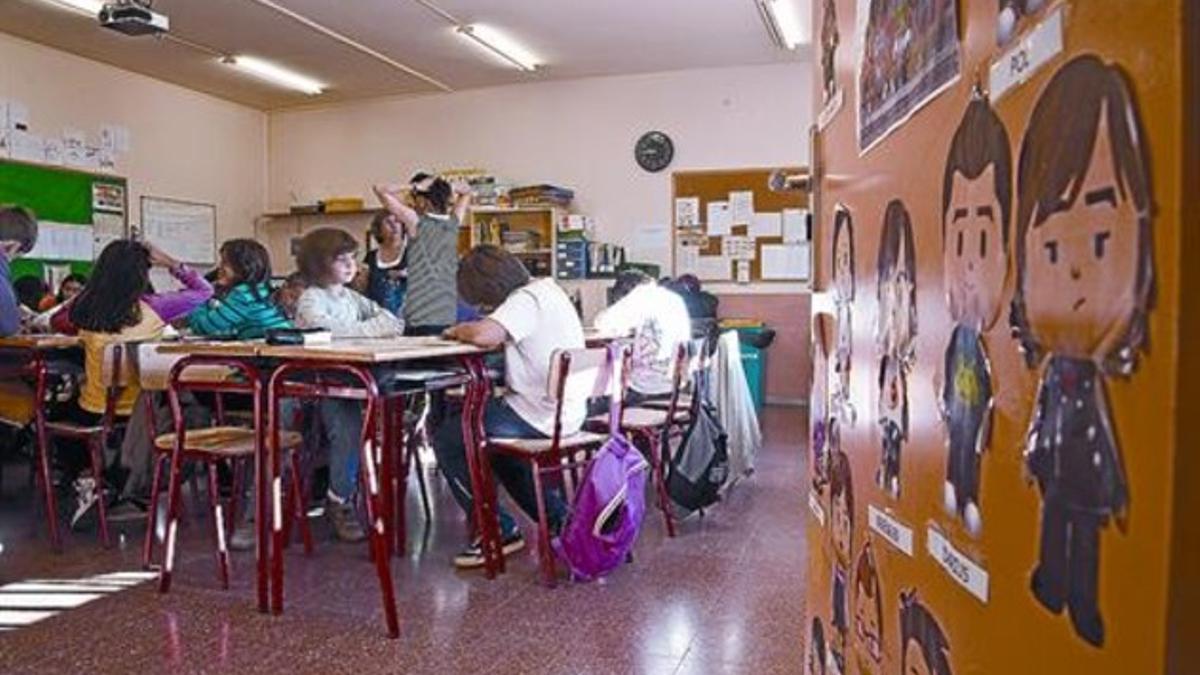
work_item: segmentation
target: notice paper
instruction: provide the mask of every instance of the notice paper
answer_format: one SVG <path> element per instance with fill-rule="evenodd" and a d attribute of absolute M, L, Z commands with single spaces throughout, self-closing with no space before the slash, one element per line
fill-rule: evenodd
<path fill-rule="evenodd" d="M 729 193 L 729 201 L 731 213 L 732 223 L 736 225 L 749 225 L 752 223 L 754 214 L 754 193 L 751 191 L 734 191 Z"/>
<path fill-rule="evenodd" d="M 782 221 L 781 214 L 777 212 L 768 212 L 766 213 L 755 213 L 748 229 L 748 236 L 753 238 L 772 237 L 780 237 L 782 232 Z"/>
<path fill-rule="evenodd" d="M 729 281 L 731 278 L 731 262 L 726 256 L 699 256 L 695 273 L 698 278 L 703 281 Z"/>
<path fill-rule="evenodd" d="M 727 257 L 734 260 L 753 260 L 756 256 L 755 240 L 750 237 L 736 236 L 727 236 L 722 239 L 722 244 L 723 254 Z"/>
<path fill-rule="evenodd" d="M 732 222 L 729 202 L 719 201 L 712 201 L 707 204 L 707 216 L 706 223 L 708 236 L 723 236 L 728 235 L 731 231 Z"/>
<path fill-rule="evenodd" d="M 785 209 L 782 213 L 782 235 L 784 243 L 796 243 L 808 241 L 807 215 L 807 211 L 803 209 Z"/>
<path fill-rule="evenodd" d="M 93 228 L 89 225 L 66 224 L 40 220 L 38 228 L 38 238 L 35 246 L 26 256 L 32 259 L 77 261 L 90 261 L 93 257 Z"/>
<path fill-rule="evenodd" d="M 686 274 L 697 274 L 699 256 L 699 247 L 687 244 L 681 244 L 676 247 L 675 264 L 675 276 L 680 276 Z"/>
<path fill-rule="evenodd" d="M 123 215 L 98 212 L 93 213 L 93 248 L 94 256 L 98 257 L 100 253 L 109 243 L 125 237 L 125 227 Z"/>
<path fill-rule="evenodd" d="M 810 268 L 810 246 L 806 243 L 798 244 L 766 245 L 762 247 L 761 275 L 763 280 L 805 280 L 809 278 Z"/>
<path fill-rule="evenodd" d="M 23 131 L 9 131 L 9 153 L 12 159 L 22 161 L 39 163 L 45 161 L 44 139 L 40 136 Z"/>
<path fill-rule="evenodd" d="M 698 197 L 683 197 L 675 199 L 675 226 L 681 228 L 690 228 L 700 226 L 700 201 Z"/>
<path fill-rule="evenodd" d="M 740 284 L 748 284 L 750 281 L 750 271 L 751 273 L 750 261 L 744 260 L 738 260 L 736 263 L 736 281 Z"/>

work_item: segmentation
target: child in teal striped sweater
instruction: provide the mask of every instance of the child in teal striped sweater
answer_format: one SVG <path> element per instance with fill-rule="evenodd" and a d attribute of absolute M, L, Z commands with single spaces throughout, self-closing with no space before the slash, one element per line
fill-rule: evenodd
<path fill-rule="evenodd" d="M 232 239 L 221 246 L 217 281 L 218 291 L 214 298 L 191 313 L 188 318 L 188 327 L 197 335 L 232 337 L 240 339 L 262 338 L 268 329 L 290 327 L 291 323 L 279 306 L 274 303 L 270 286 L 271 266 L 268 252 L 259 242 L 249 239 Z"/>

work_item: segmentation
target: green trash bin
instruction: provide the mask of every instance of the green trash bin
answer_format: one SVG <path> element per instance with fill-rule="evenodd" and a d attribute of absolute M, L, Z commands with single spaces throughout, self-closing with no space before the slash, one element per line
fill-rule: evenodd
<path fill-rule="evenodd" d="M 753 340 L 748 338 L 759 335 L 766 329 L 764 325 L 759 327 L 738 327 L 741 360 L 752 399 L 757 413 L 761 415 L 765 404 L 765 386 L 767 351 L 750 344 Z"/>

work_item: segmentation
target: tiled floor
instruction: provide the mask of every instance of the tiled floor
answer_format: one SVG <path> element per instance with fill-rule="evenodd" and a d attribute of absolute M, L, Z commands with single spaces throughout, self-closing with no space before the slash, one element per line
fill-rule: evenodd
<path fill-rule="evenodd" d="M 805 553 L 801 471 L 804 416 L 800 409 L 769 409 L 764 419 L 766 441 L 756 471 L 705 517 L 686 520 L 677 539 L 667 540 L 657 511 L 650 512 L 633 562 L 600 583 L 539 587 L 532 555 L 522 554 L 510 564 L 508 574 L 495 581 L 454 571 L 447 562 L 464 538 L 464 522 L 444 490 L 437 490 L 435 518 L 423 542 L 419 507 L 410 508 L 410 554 L 392 564 L 404 632 L 399 640 L 386 640 L 373 568 L 367 562 L 365 546 L 348 547 L 330 542 L 323 522 L 317 525 L 318 548 L 310 559 L 294 546 L 288 559 L 285 613 L 280 618 L 260 614 L 254 609 L 252 557 L 237 556 L 233 590 L 219 590 L 205 521 L 193 519 L 180 545 L 181 561 L 171 593 L 161 597 L 151 582 L 107 596 L 24 628 L 0 633 L 0 673 L 134 672 L 509 673 L 683 674 L 718 673 L 801 673 Z M 33 533 L 28 508 L 33 494 L 10 473 L 0 497 L 0 585 L 36 577 L 75 578 L 139 567 L 141 524 L 125 527 L 125 547 L 104 552 L 91 533 L 73 535 L 63 555 L 49 554 L 42 528 Z"/>

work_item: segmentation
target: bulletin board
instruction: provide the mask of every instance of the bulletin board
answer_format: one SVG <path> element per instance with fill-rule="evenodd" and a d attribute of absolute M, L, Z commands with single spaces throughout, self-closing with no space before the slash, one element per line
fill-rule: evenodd
<path fill-rule="evenodd" d="M 768 187 L 768 178 L 779 167 L 720 170 L 681 171 L 672 173 L 672 268 L 675 276 L 690 272 L 680 258 L 680 240 L 699 237 L 704 244 L 699 251 L 702 260 L 722 256 L 724 248 L 724 235 L 710 233 L 706 219 L 709 203 L 730 200 L 730 192 L 751 192 L 753 196 L 753 212 L 781 214 L 785 209 L 801 209 L 807 212 L 809 205 L 807 193 L 795 191 L 773 192 Z M 748 283 L 793 283 L 806 281 L 811 274 L 811 268 L 806 276 L 783 279 L 772 279 L 764 273 L 764 246 L 778 248 L 784 241 L 783 235 L 757 237 L 753 238 L 754 256 L 750 263 Z M 682 198 L 699 198 L 699 224 L 695 227 L 681 227 L 677 219 L 676 200 Z M 696 274 L 703 281 L 737 281 L 736 264 L 730 259 L 728 276 L 723 278 L 708 278 L 703 274 Z M 748 224 L 735 224 L 728 229 L 732 236 L 748 236 L 750 228 Z M 799 167 L 782 167 L 788 175 L 807 173 L 806 169 Z M 805 256 L 809 255 L 807 236 L 804 241 Z"/>
<path fill-rule="evenodd" d="M 216 206 L 212 204 L 160 197 L 142 196 L 141 201 L 141 224 L 143 237 L 180 261 L 191 264 L 209 265 L 216 262 L 216 245 L 217 233 Z"/>
<path fill-rule="evenodd" d="M 97 224 L 97 216 L 123 237 L 127 222 L 128 191 L 126 178 L 107 175 L 101 175 L 64 168 L 0 159 L 0 204 L 21 206 L 33 211 L 46 233 L 61 231 L 70 226 L 91 227 Z M 12 276 L 45 275 L 47 263 L 57 263 L 69 266 L 72 272 L 88 274 L 94 256 L 94 247 L 85 247 L 79 253 L 64 257 L 26 257 L 12 262 Z"/>

